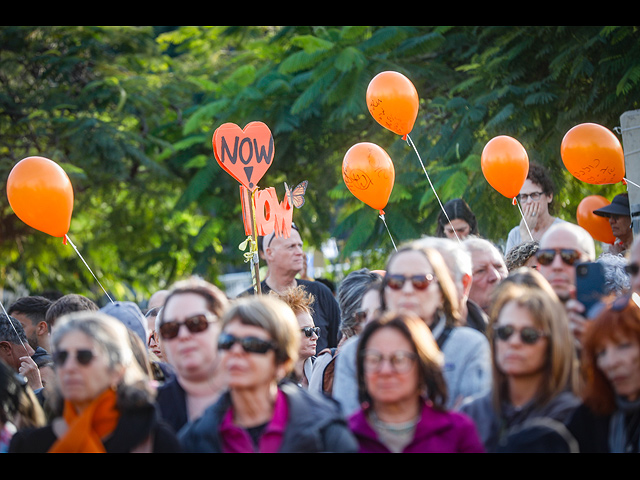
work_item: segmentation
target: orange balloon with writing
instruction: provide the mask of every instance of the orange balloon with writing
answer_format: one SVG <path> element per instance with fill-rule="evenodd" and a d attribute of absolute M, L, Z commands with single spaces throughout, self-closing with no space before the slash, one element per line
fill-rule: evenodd
<path fill-rule="evenodd" d="M 65 171 L 56 163 L 46 158 L 38 156 L 33 156 L 22 159 L 14 166 L 9 175 L 7 182 L 7 194 L 9 202 L 16 215 L 26 224 L 36 229 L 55 237 L 64 237 L 69 229 L 73 209 L 74 197 L 73 187 Z"/>
<path fill-rule="evenodd" d="M 576 217 L 578 225 L 587 230 L 594 240 L 609 244 L 613 244 L 615 240 L 608 218 L 596 215 L 592 212 L 595 210 L 611 204 L 605 197 L 598 195 L 591 195 L 584 198 L 578 205 L 576 213 Z"/>
<path fill-rule="evenodd" d="M 527 152 L 520 142 L 512 137 L 506 135 L 502 135 L 493 138 L 485 145 L 481 157 L 481 166 L 483 174 L 490 185 L 501 194 L 510 199 L 514 199 L 519 193 L 527 177 L 529 166 L 529 161 Z"/>
<path fill-rule="evenodd" d="M 568 171 L 576 178 L 587 183 L 600 185 L 617 183 L 623 180 L 625 173 L 624 153 L 620 142 L 613 132 L 603 126 L 593 123 L 583 123 L 572 128 L 565 135 L 561 144 L 561 158 Z"/>
<path fill-rule="evenodd" d="M 387 204 L 395 182 L 395 170 L 393 162 L 385 150 L 373 143 L 363 142 L 352 146 L 344 156 L 342 169 L 343 179 L 350 192 L 357 198 L 372 208 L 382 211 Z"/>
<path fill-rule="evenodd" d="M 405 138 L 412 130 L 417 117 L 419 105 L 419 97 L 416 89 L 412 82 L 403 74 L 393 71 L 386 71 L 378 74 L 369 83 L 366 94 L 366 100 L 369 112 L 378 123 L 389 130 Z"/>

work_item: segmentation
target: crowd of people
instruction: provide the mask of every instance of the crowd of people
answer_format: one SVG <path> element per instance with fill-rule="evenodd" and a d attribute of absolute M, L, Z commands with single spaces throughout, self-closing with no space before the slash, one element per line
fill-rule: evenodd
<path fill-rule="evenodd" d="M 334 293 L 322 282 L 299 278 L 305 263 L 302 238 L 295 227 L 288 238 L 271 235 L 260 240 L 261 253 L 268 270 L 258 295 L 253 287 L 233 299 L 204 278 L 188 278 L 152 295 L 143 310 L 134 302 L 112 302 L 102 307 L 79 294 L 23 296 L 0 314 L 0 451 L 11 453 L 44 452 L 250 453 L 254 452 L 413 453 L 640 452 L 640 305 L 640 240 L 633 241 L 628 202 L 624 194 L 596 214 L 609 217 L 617 242 L 597 256 L 595 240 L 582 227 L 551 215 L 554 189 L 544 170 L 534 165 L 519 194 L 524 220 L 509 232 L 506 252 L 482 236 L 482 228 L 464 199 L 446 202 L 434 237 L 424 237 L 398 246 L 381 270 L 363 268 L 347 274 Z M 580 300 L 578 268 L 588 262 L 602 265 L 602 297 L 588 311 Z"/>

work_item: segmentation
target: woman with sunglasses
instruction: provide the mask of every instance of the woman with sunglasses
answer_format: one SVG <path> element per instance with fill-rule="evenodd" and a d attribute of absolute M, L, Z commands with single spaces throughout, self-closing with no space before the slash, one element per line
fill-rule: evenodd
<path fill-rule="evenodd" d="M 489 344 L 485 335 L 477 330 L 462 325 L 458 304 L 458 293 L 442 255 L 437 250 L 423 246 L 417 241 L 401 247 L 391 255 L 387 263 L 381 294 L 381 311 L 396 311 L 407 310 L 419 316 L 431 330 L 445 357 L 446 366 L 444 373 L 449 393 L 449 408 L 457 405 L 465 398 L 473 396 L 485 391 L 490 387 L 491 371 Z"/>
<path fill-rule="evenodd" d="M 488 332 L 492 339 L 493 383 L 491 392 L 463 404 L 460 410 L 470 416 L 475 422 L 487 452 L 548 451 L 569 449 L 571 444 L 564 444 L 565 424 L 579 403 L 577 393 L 577 359 L 566 313 L 561 303 L 549 287 L 543 287 L 545 281 L 536 271 L 525 267 L 512 274 L 496 289 Z M 541 440 L 535 440 L 541 431 Z"/>
<path fill-rule="evenodd" d="M 359 441 L 360 453 L 482 453 L 484 449 L 472 421 L 464 415 L 447 409 L 447 388 L 442 369 L 444 365 L 443 356 L 425 322 L 412 312 L 385 312 L 366 325 L 358 343 L 357 364 L 359 396 L 362 407 L 349 418 L 349 425 Z"/>
<path fill-rule="evenodd" d="M 24 430 L 13 436 L 10 452 L 57 453 L 127 453 L 131 452 L 170 453 L 182 451 L 175 435 L 168 426 L 160 421 L 154 402 L 154 392 L 150 385 L 150 378 L 136 359 L 130 341 L 133 337 L 122 322 L 101 312 L 75 312 L 59 318 L 52 333 L 52 344 L 56 375 L 56 390 L 49 393 L 47 400 L 51 409 L 52 421 L 46 426 L 30 431 Z"/>
<path fill-rule="evenodd" d="M 159 336 L 167 361 L 174 371 L 174 375 L 159 387 L 157 401 L 163 418 L 177 432 L 188 422 L 200 416 L 205 409 L 216 401 L 225 386 L 223 376 L 218 367 L 217 345 L 220 328 L 219 320 L 229 303 L 224 293 L 213 285 L 199 278 L 194 277 L 176 283 L 171 288 L 157 323 Z"/>
<path fill-rule="evenodd" d="M 310 294 L 302 286 L 299 286 L 288 289 L 282 294 L 278 294 L 273 291 L 269 294 L 276 296 L 285 302 L 293 311 L 298 321 L 300 329 L 300 346 L 298 359 L 290 376 L 292 381 L 305 388 L 308 387 L 316 356 L 317 341 L 320 333 L 320 327 L 315 326 L 312 316 L 312 304 L 315 298 Z"/>
<path fill-rule="evenodd" d="M 294 313 L 289 306 L 277 298 L 269 295 L 244 297 L 235 301 L 223 318 L 218 348 L 221 356 L 221 366 L 228 378 L 228 389 L 215 404 L 208 408 L 201 417 L 188 425 L 180 434 L 181 442 L 186 452 L 249 453 L 253 452 L 272 453 L 355 452 L 358 446 L 336 403 L 320 395 L 314 395 L 287 380 L 298 356 L 300 340 L 300 328 Z"/>
<path fill-rule="evenodd" d="M 554 195 L 554 185 L 545 168 L 538 164 L 532 163 L 529 168 L 528 174 L 517 198 L 521 206 L 524 217 L 517 226 L 513 227 L 508 235 L 505 249 L 507 253 L 516 246 L 526 241 L 539 241 L 548 228 L 556 223 L 565 221 L 551 214 Z"/>
<path fill-rule="evenodd" d="M 629 294 L 618 298 L 595 318 L 589 322 L 583 337 L 581 352 L 581 365 L 584 381 L 582 396 L 583 403 L 576 411 L 568 426 L 578 441 L 581 453 L 640 453 L 640 309 Z"/>

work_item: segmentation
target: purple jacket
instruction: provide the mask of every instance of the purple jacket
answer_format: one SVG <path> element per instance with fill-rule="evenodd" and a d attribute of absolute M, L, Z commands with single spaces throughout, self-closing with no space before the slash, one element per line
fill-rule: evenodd
<path fill-rule="evenodd" d="M 484 453 L 484 448 L 480 440 L 474 424 L 469 418 L 460 413 L 452 411 L 437 411 L 428 404 L 424 403 L 420 420 L 417 425 L 413 440 L 404 448 L 403 453 Z M 359 453 L 390 453 L 389 449 L 378 440 L 376 433 L 367 421 L 367 409 L 360 409 L 349 418 L 349 426 L 359 442 Z"/>

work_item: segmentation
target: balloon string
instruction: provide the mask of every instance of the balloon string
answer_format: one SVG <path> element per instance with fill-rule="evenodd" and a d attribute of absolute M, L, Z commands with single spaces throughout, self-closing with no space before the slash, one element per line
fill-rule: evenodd
<path fill-rule="evenodd" d="M 514 199 L 514 203 L 517 205 L 522 217 L 523 221 L 530 236 L 532 241 L 534 240 L 528 225 L 526 221 L 522 210 L 519 203 L 515 197 Z"/>
<path fill-rule="evenodd" d="M 381 209 L 380 212 L 379 218 L 382 219 L 383 222 L 386 228 L 392 243 L 395 251 L 397 251 L 397 248 L 390 231 L 386 222 L 385 215 L 383 211 Z"/>
<path fill-rule="evenodd" d="M 635 186 L 639 188 L 640 188 L 640 185 L 637 184 L 625 177 L 626 178 L 622 178 L 628 183 L 630 183 Z"/>
<path fill-rule="evenodd" d="M 82 256 L 75 245 L 68 236 L 69 235 L 65 234 L 65 240 L 67 240 L 71 245 L 79 257 L 85 265 L 92 275 L 105 294 L 107 296 L 111 303 L 115 303 L 100 282 L 83 257 Z"/>
<path fill-rule="evenodd" d="M 461 242 L 453 225 L 450 220 L 448 215 L 433 185 L 429 176 L 422 160 L 415 145 L 409 135 L 407 133 L 406 137 L 408 142 L 413 148 L 418 158 L 429 183 L 434 194 L 442 210 L 458 241 Z"/>
<path fill-rule="evenodd" d="M 19 334 L 9 315 L 5 309 L 4 305 L 0 301 L 0 306 L 9 323 L 13 329 L 20 343 L 25 351 L 27 356 L 29 355 L 28 351 Z"/>

